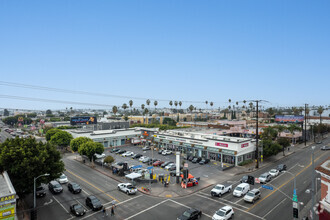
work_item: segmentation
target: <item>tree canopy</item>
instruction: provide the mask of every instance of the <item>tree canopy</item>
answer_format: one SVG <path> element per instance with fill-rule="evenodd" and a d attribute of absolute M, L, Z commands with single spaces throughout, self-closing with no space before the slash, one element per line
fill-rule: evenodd
<path fill-rule="evenodd" d="M 50 129 L 46 132 L 46 136 L 45 137 L 47 141 L 50 141 L 52 136 L 56 134 L 56 133 L 61 131 L 61 130 L 56 128 L 52 128 Z"/>
<path fill-rule="evenodd" d="M 114 159 L 112 156 L 109 156 L 105 157 L 103 162 L 108 164 L 112 164 L 115 160 Z"/>
<path fill-rule="evenodd" d="M 33 191 L 33 183 L 34 178 L 46 173 L 51 175 L 47 177 L 42 177 L 37 179 L 37 184 L 50 182 L 50 180 L 58 178 L 64 170 L 64 164 L 59 153 L 51 143 L 46 143 L 38 142 L 33 138 L 17 138 L 13 139 L 8 139 L 0 145 L 0 171 L 7 171 L 18 195 L 22 196 Z"/>
<path fill-rule="evenodd" d="M 269 140 L 265 139 L 267 140 L 262 140 L 261 143 L 263 147 L 263 155 L 266 157 L 273 156 L 271 155 L 276 155 L 278 153 L 282 150 L 282 146 L 276 142 L 271 141 L 273 140 Z"/>
<path fill-rule="evenodd" d="M 65 131 L 59 130 L 61 131 L 57 132 L 51 137 L 50 142 L 53 144 L 58 146 L 62 148 L 65 147 L 69 146 L 71 141 L 73 138 L 71 134 Z"/>
<path fill-rule="evenodd" d="M 79 147 L 78 151 L 80 155 L 84 155 L 88 157 L 90 161 L 92 161 L 95 153 L 100 154 L 102 154 L 104 151 L 104 146 L 102 144 L 97 142 L 90 141 L 85 143 L 84 143 Z"/>
<path fill-rule="evenodd" d="M 72 139 L 70 143 L 71 150 L 75 152 L 77 152 L 80 146 L 85 143 L 93 140 L 89 139 L 91 138 L 83 137 L 77 137 L 79 138 Z"/>

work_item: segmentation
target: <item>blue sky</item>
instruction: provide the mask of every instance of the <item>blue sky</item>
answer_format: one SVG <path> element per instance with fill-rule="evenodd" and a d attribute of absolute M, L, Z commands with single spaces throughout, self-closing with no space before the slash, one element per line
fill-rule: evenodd
<path fill-rule="evenodd" d="M 188 1 L 171 0 L 163 1 L 59 1 L 27 1 L 1 0 L 0 5 L 0 81 L 17 83 L 132 97 L 138 97 L 162 100 L 183 100 L 183 108 L 191 104 L 185 101 L 214 101 L 214 107 L 228 106 L 228 99 L 235 101 L 261 99 L 269 101 L 268 106 L 290 106 L 307 104 L 314 105 L 330 105 L 330 79 L 330 1 L 281 0 L 272 0 Z M 130 99 L 48 92 L 0 85 L 0 95 L 6 95 L 91 103 L 89 106 L 70 104 L 35 102 L 1 98 L 1 107 L 34 109 L 61 108 L 69 107 L 80 108 L 88 107 L 96 108 L 93 104 L 121 105 Z M 144 100 L 133 99 L 135 107 L 139 107 Z M 158 107 L 169 106 L 167 101 L 159 101 Z M 206 104 L 192 103 L 202 109 Z"/>

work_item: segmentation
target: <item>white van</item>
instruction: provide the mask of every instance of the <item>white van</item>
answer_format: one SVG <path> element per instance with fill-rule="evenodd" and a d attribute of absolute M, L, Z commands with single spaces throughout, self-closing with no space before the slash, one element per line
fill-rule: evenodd
<path fill-rule="evenodd" d="M 233 192 L 233 196 L 240 197 L 246 194 L 250 189 L 250 185 L 247 183 L 242 183 L 238 185 Z"/>

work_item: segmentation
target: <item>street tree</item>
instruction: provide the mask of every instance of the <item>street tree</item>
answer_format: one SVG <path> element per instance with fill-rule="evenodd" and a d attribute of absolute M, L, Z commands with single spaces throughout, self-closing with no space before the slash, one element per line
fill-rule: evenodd
<path fill-rule="evenodd" d="M 103 162 L 108 164 L 109 165 L 110 165 L 115 161 L 113 157 L 112 156 L 108 156 L 106 157 L 105 157 Z"/>
<path fill-rule="evenodd" d="M 131 109 L 131 113 L 132 115 L 132 111 L 133 101 L 131 100 L 129 100 L 129 105 Z"/>
<path fill-rule="evenodd" d="M 154 102 L 155 110 L 156 112 L 156 108 L 158 104 L 158 101 L 155 100 Z"/>
<path fill-rule="evenodd" d="M 122 108 L 124 109 L 124 113 L 126 116 L 126 111 L 125 111 L 128 107 L 126 103 L 125 102 L 122 106 Z"/>
<path fill-rule="evenodd" d="M 268 126 L 270 127 L 263 128 L 262 134 L 261 135 L 261 139 L 266 140 L 264 139 L 271 140 L 275 140 L 278 134 L 278 132 L 275 128 Z"/>
<path fill-rule="evenodd" d="M 9 116 L 9 111 L 6 109 L 4 109 L 4 116 Z"/>
<path fill-rule="evenodd" d="M 89 142 L 83 143 L 78 150 L 78 151 L 80 155 L 84 155 L 89 158 L 89 159 L 92 163 L 94 158 L 95 153 L 100 154 L 102 154 L 104 151 L 104 147 L 101 143 L 90 141 Z"/>
<path fill-rule="evenodd" d="M 56 133 L 51 137 L 50 142 L 53 144 L 58 146 L 62 149 L 70 145 L 70 143 L 73 138 L 71 134 L 65 131 L 60 130 L 62 131 Z"/>
<path fill-rule="evenodd" d="M 118 110 L 117 106 L 113 106 L 112 109 L 113 112 L 116 116 L 116 114 L 118 111 Z"/>
<path fill-rule="evenodd" d="M 273 155 L 277 155 L 282 149 L 282 146 L 279 144 L 268 139 L 264 139 L 266 140 L 262 140 L 260 143 L 263 147 L 263 154 L 265 157 L 269 157 Z"/>
<path fill-rule="evenodd" d="M 75 152 L 77 152 L 80 146 L 85 143 L 91 141 L 92 141 L 92 139 L 85 137 L 78 137 L 76 138 L 71 140 L 70 145 L 71 150 Z"/>
<path fill-rule="evenodd" d="M 46 111 L 46 115 L 52 115 L 52 111 L 49 109 L 47 110 Z"/>
<path fill-rule="evenodd" d="M 322 117 L 321 116 L 324 111 L 324 108 L 321 106 L 319 106 L 317 110 L 318 115 L 319 113 L 320 119 L 320 124 L 322 124 Z"/>
<path fill-rule="evenodd" d="M 13 139 L 8 139 L 0 145 L 0 172 L 7 171 L 17 193 L 20 197 L 32 192 L 33 192 L 33 186 L 34 178 L 38 176 L 47 173 L 51 176 L 38 178 L 35 184 L 47 183 L 51 180 L 58 178 L 64 170 L 64 165 L 60 153 L 56 150 L 55 146 L 48 142 L 44 144 L 40 141 L 38 142 L 33 138 L 17 138 Z"/>
<path fill-rule="evenodd" d="M 189 108 L 188 108 L 191 113 L 192 113 L 193 109 L 194 111 L 194 106 L 192 105 L 190 105 Z"/>
<path fill-rule="evenodd" d="M 56 133 L 61 131 L 61 130 L 56 128 L 52 128 L 50 129 L 46 132 L 46 136 L 45 137 L 47 141 L 50 141 L 52 136 L 56 134 Z"/>

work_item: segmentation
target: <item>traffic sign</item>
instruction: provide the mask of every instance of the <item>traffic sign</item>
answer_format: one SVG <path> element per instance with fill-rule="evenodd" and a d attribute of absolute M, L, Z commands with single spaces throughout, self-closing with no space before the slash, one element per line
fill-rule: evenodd
<path fill-rule="evenodd" d="M 153 166 L 149 166 L 151 167 L 147 167 L 148 170 L 153 169 Z"/>
<path fill-rule="evenodd" d="M 295 193 L 293 196 L 293 199 L 291 199 L 295 202 L 298 202 L 297 195 Z"/>
<path fill-rule="evenodd" d="M 269 189 L 269 190 L 273 190 L 273 187 L 265 185 L 262 185 L 262 188 Z"/>
<path fill-rule="evenodd" d="M 298 203 L 297 202 L 293 202 L 293 208 L 298 208 Z"/>
<path fill-rule="evenodd" d="M 133 166 L 132 169 L 142 168 L 142 165 L 135 165 L 137 166 Z"/>
<path fill-rule="evenodd" d="M 260 182 L 259 178 L 255 178 L 255 182 L 257 183 L 261 183 Z"/>
<path fill-rule="evenodd" d="M 188 168 L 188 163 L 184 163 L 184 167 L 187 168 Z"/>

